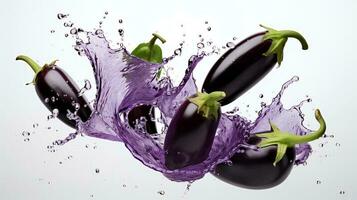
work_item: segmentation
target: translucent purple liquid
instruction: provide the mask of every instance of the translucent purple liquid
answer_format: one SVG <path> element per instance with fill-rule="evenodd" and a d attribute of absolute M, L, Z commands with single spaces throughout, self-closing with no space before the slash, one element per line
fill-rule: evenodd
<path fill-rule="evenodd" d="M 79 132 L 94 137 L 116 141 L 123 142 L 135 158 L 142 162 L 146 166 L 163 173 L 168 178 L 175 181 L 191 181 L 201 178 L 208 172 L 212 171 L 215 165 L 228 160 L 230 156 L 236 152 L 239 146 L 243 145 L 246 138 L 251 134 L 270 130 L 269 120 L 275 123 L 282 130 L 302 135 L 312 132 L 302 125 L 303 119 L 300 109 L 302 103 L 289 109 L 284 109 L 280 99 L 288 85 L 298 80 L 298 77 L 294 77 L 282 86 L 281 90 L 268 106 L 262 108 L 257 119 L 253 122 L 247 120 L 236 114 L 222 114 L 213 145 L 208 158 L 203 162 L 193 166 L 189 166 L 179 170 L 167 170 L 164 164 L 164 155 L 163 144 L 166 128 L 160 134 L 152 136 L 139 129 L 134 129 L 129 126 L 125 115 L 130 109 L 139 104 L 151 104 L 161 111 L 160 121 L 167 127 L 180 104 L 189 96 L 194 94 L 198 91 L 192 73 L 195 68 L 204 57 L 197 55 L 191 57 L 184 77 L 179 86 L 173 87 L 170 78 L 156 80 L 156 73 L 162 65 L 148 63 L 130 55 L 125 49 L 111 49 L 108 42 L 102 34 L 96 34 L 88 32 L 88 42 L 77 41 L 76 50 L 81 49 L 91 62 L 94 71 L 97 88 L 95 111 L 86 123 L 78 122 Z M 297 156 L 296 164 L 300 164 L 305 162 L 312 149 L 307 143 L 296 147 Z"/>

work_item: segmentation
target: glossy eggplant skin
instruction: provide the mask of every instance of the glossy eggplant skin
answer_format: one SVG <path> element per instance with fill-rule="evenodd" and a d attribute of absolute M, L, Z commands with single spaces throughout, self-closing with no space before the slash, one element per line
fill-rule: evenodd
<path fill-rule="evenodd" d="M 274 166 L 274 164 L 277 148 L 276 146 L 268 146 L 257 150 L 247 149 L 243 153 L 237 152 L 230 158 L 230 162 L 221 163 L 216 166 L 212 174 L 218 178 L 226 182 L 239 187 L 250 189 L 267 189 L 280 184 L 288 177 L 294 164 L 295 158 L 295 149 L 288 147 L 285 156 Z M 251 144 L 257 144 L 260 140 L 259 138 L 254 136 L 247 142 Z"/>
<path fill-rule="evenodd" d="M 198 113 L 198 106 L 188 100 L 184 101 L 176 112 L 168 128 L 168 129 L 164 144 L 165 156 L 165 164 L 168 169 L 173 170 L 200 163 L 207 158 L 211 149 L 221 114 L 219 109 L 217 118 L 207 118 Z"/>
<path fill-rule="evenodd" d="M 130 110 L 128 114 L 128 119 L 129 125 L 133 128 L 135 128 L 135 123 L 136 125 L 137 121 L 140 121 L 140 118 L 144 117 L 146 120 L 146 129 L 147 133 L 152 134 L 156 134 L 157 132 L 155 121 L 154 121 L 151 119 L 155 117 L 154 112 L 154 108 L 150 105 L 139 105 Z"/>
<path fill-rule="evenodd" d="M 37 94 L 42 102 L 51 112 L 55 109 L 58 109 L 58 114 L 57 118 L 72 128 L 76 128 L 76 121 L 68 118 L 67 116 L 68 110 L 72 113 L 76 112 L 75 104 L 78 103 L 80 107 L 77 111 L 77 116 L 84 122 L 88 120 L 92 112 L 92 108 L 87 100 L 83 95 L 79 97 L 79 88 L 71 77 L 63 70 L 60 67 L 53 65 L 43 67 L 41 71 L 38 72 L 35 78 L 34 83 Z"/>
<path fill-rule="evenodd" d="M 214 91 L 223 91 L 226 93 L 226 97 L 220 101 L 221 105 L 223 106 L 232 102 L 253 86 L 267 74 L 274 66 L 277 62 L 277 57 L 275 54 L 268 56 L 263 55 L 268 50 L 272 43 L 272 40 L 263 40 L 263 37 L 266 32 L 262 32 L 251 36 L 242 41 L 233 48 L 229 50 L 221 56 L 213 66 L 206 77 L 202 89 L 203 91 L 208 93 Z"/>

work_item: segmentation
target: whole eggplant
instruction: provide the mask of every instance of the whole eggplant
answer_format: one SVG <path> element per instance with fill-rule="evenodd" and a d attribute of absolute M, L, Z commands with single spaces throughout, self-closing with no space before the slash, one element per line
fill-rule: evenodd
<path fill-rule="evenodd" d="M 168 169 L 173 170 L 200 163 L 207 158 L 211 149 L 220 118 L 221 114 L 220 107 L 218 101 L 224 97 L 224 92 L 213 92 L 209 94 L 205 93 L 199 93 L 195 96 L 189 98 L 183 102 L 176 112 L 169 125 L 165 139 L 164 145 L 165 155 L 165 164 Z"/>
<path fill-rule="evenodd" d="M 265 27 L 268 31 L 257 33 L 245 39 L 236 45 L 234 48 L 230 49 L 221 56 L 213 66 L 206 77 L 201 91 L 209 92 L 216 91 L 223 91 L 226 93 L 226 97 L 220 101 L 222 106 L 223 106 L 233 101 L 253 86 L 260 80 L 273 68 L 276 63 L 280 65 L 283 59 L 283 49 L 288 38 L 292 37 L 297 39 L 301 42 L 303 50 L 308 49 L 308 44 L 302 35 L 295 31 L 287 30 L 277 31 L 271 28 Z"/>
<path fill-rule="evenodd" d="M 34 61 L 30 58 L 21 54 L 20 56 L 16 57 L 16 60 L 21 60 L 27 62 L 33 70 L 35 72 L 35 76 L 32 82 L 34 84 L 36 92 L 38 96 L 42 102 L 53 114 L 53 115 L 72 128 L 76 128 L 76 121 L 69 115 L 74 114 L 80 118 L 80 120 L 84 122 L 88 120 L 92 112 L 92 108 L 87 100 L 84 95 L 79 96 L 79 88 L 73 79 L 62 69 L 55 64 L 55 61 L 47 65 L 47 64 L 41 67 Z"/>
<path fill-rule="evenodd" d="M 244 148 L 237 152 L 226 162 L 221 163 L 216 166 L 212 173 L 214 175 L 218 178 L 226 182 L 240 187 L 252 189 L 265 189 L 273 187 L 283 182 L 288 176 L 293 167 L 296 156 L 295 147 L 296 144 L 303 144 L 320 138 L 325 132 L 326 128 L 326 124 L 318 108 L 315 112 L 315 117 L 321 126 L 317 131 L 304 135 L 297 135 L 292 133 L 280 131 L 277 126 L 270 122 L 272 131 L 264 133 L 258 133 L 250 137 L 247 143 L 251 145 L 255 145 L 260 148 L 256 149 Z"/>

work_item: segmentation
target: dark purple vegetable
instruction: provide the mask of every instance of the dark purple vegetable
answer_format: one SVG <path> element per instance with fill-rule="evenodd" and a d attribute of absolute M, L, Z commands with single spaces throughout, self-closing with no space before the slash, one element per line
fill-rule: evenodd
<path fill-rule="evenodd" d="M 137 46 L 132 52 L 131 54 L 139 58 L 148 62 L 155 63 L 162 63 L 162 52 L 161 47 L 154 43 L 158 38 L 163 44 L 167 41 L 159 35 L 155 33 L 154 32 L 152 39 L 147 43 L 142 43 Z M 141 117 L 145 118 L 146 122 L 146 129 L 147 133 L 152 134 L 158 133 L 157 132 L 155 121 L 151 119 L 155 118 L 154 111 L 153 107 L 149 105 L 142 105 L 135 107 L 129 111 L 128 116 L 129 125 L 133 128 L 135 128 L 135 126 L 140 120 Z M 161 73 L 160 69 L 156 77 L 159 77 Z"/>
<path fill-rule="evenodd" d="M 211 149 L 220 118 L 221 114 L 219 100 L 224 97 L 224 92 L 213 92 L 209 94 L 205 93 L 200 93 L 184 101 L 176 112 L 168 128 L 168 129 L 164 144 L 165 156 L 165 164 L 168 169 L 173 170 L 200 163 L 207 158 Z"/>
<path fill-rule="evenodd" d="M 133 128 L 135 128 L 135 125 L 139 123 L 140 123 L 141 118 L 144 118 L 146 121 L 145 126 L 147 133 L 152 134 L 153 134 L 157 133 L 157 129 L 156 126 L 155 121 L 151 120 L 154 118 L 154 108 L 150 105 L 139 105 L 141 106 L 137 106 L 130 110 L 129 114 L 128 112 L 128 117 L 129 125 Z"/>
<path fill-rule="evenodd" d="M 319 110 L 316 110 L 315 115 L 316 118 L 320 124 L 320 128 L 316 131 L 307 135 L 301 136 L 286 132 L 281 132 L 275 125 L 271 123 L 271 132 L 257 134 L 248 140 L 248 144 L 255 145 L 259 147 L 257 150 L 245 148 L 243 152 L 239 151 L 232 156 L 229 162 L 220 163 L 214 169 L 213 174 L 218 178 L 226 182 L 240 187 L 252 189 L 265 189 L 273 187 L 283 182 L 289 175 L 295 160 L 295 145 L 305 143 L 317 139 L 323 135 L 326 129 L 326 124 Z"/>
<path fill-rule="evenodd" d="M 238 43 L 235 47 L 229 50 L 223 55 L 218 60 L 211 69 L 205 79 L 202 90 L 206 92 L 219 91 L 223 91 L 226 93 L 226 97 L 220 102 L 222 106 L 228 104 L 236 99 L 246 91 L 256 84 L 260 80 L 271 70 L 276 63 L 280 65 L 283 59 L 283 49 L 289 36 L 297 39 L 301 42 L 303 50 L 308 49 L 308 44 L 301 34 L 294 31 L 288 30 L 277 31 L 268 27 L 264 27 L 268 31 L 255 34 Z"/>
<path fill-rule="evenodd" d="M 76 121 L 67 116 L 69 113 L 75 114 L 84 122 L 88 120 L 92 112 L 92 108 L 87 100 L 83 95 L 79 96 L 79 88 L 71 77 L 62 69 L 55 65 L 55 61 L 49 64 L 47 64 L 41 67 L 34 61 L 30 58 L 26 56 L 21 55 L 17 57 L 16 56 L 16 60 L 21 60 L 27 62 L 36 74 L 32 82 L 35 86 L 37 94 L 42 102 L 53 114 L 63 122 L 72 128 L 76 128 Z"/>

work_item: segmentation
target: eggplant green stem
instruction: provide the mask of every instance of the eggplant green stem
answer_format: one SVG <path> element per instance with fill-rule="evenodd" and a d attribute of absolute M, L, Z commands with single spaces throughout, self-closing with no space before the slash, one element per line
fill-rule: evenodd
<path fill-rule="evenodd" d="M 261 142 L 257 145 L 258 147 L 262 148 L 273 145 L 277 145 L 277 152 L 275 160 L 273 164 L 275 166 L 282 159 L 285 154 L 287 148 L 289 147 L 293 147 L 297 144 L 301 144 L 309 142 L 317 139 L 321 137 L 325 133 L 326 129 L 326 124 L 324 118 L 323 118 L 319 109 L 318 108 L 315 112 L 315 117 L 317 121 L 318 121 L 320 125 L 319 129 L 306 135 L 300 136 L 302 135 L 297 135 L 287 132 L 283 132 L 274 124 L 270 121 L 271 130 L 273 131 L 269 132 L 268 132 L 256 134 L 258 137 L 262 138 Z"/>
<path fill-rule="evenodd" d="M 27 63 L 32 69 L 35 73 L 36 74 L 41 71 L 42 67 L 39 65 L 33 60 L 27 56 L 23 55 L 20 55 L 16 57 L 16 60 L 21 60 Z"/>
<path fill-rule="evenodd" d="M 219 110 L 220 108 L 220 104 L 218 101 L 222 100 L 226 95 L 223 91 L 216 91 L 209 93 L 210 94 L 203 92 L 205 93 L 198 92 L 196 96 L 187 99 L 191 102 L 198 106 L 198 113 L 207 118 L 210 118 L 217 119 Z"/>
<path fill-rule="evenodd" d="M 166 40 L 158 34 L 156 33 L 151 34 L 154 36 L 152 38 L 149 42 L 149 46 L 150 50 L 155 43 L 158 38 L 163 44 L 164 42 L 165 44 Z"/>
<path fill-rule="evenodd" d="M 304 37 L 299 33 L 295 31 L 291 30 L 281 30 L 279 31 L 263 25 L 259 25 L 262 27 L 266 29 L 267 33 L 264 35 L 263 40 L 272 40 L 272 43 L 269 49 L 262 55 L 269 56 L 275 54 L 276 54 L 278 63 L 280 65 L 283 60 L 283 50 L 288 38 L 295 38 L 301 43 L 303 51 L 308 49 L 308 44 Z"/>

